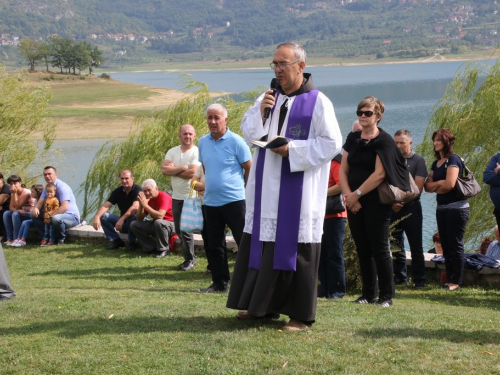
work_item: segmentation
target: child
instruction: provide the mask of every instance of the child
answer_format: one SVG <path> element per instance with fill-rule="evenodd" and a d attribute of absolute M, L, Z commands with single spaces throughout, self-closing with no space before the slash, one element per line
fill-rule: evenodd
<path fill-rule="evenodd" d="M 20 247 L 26 245 L 26 239 L 28 235 L 30 229 L 33 224 L 31 218 L 22 222 L 19 231 L 18 238 L 14 242 L 13 247 Z M 43 190 L 43 185 L 39 184 L 36 184 L 31 186 L 31 198 L 30 202 L 31 210 L 35 206 L 36 202 L 40 197 Z"/>
<path fill-rule="evenodd" d="M 53 214 L 54 216 L 59 208 L 59 200 L 55 196 L 57 190 L 56 186 L 52 183 L 48 183 L 45 188 L 46 194 L 46 198 L 44 206 L 44 212 L 43 221 L 45 225 L 45 230 L 43 239 L 40 246 L 52 246 L 55 241 L 55 233 L 51 223 Z"/>

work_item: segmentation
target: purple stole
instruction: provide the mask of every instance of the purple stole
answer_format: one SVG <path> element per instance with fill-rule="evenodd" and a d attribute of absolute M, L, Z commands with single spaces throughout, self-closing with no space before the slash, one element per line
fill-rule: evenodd
<path fill-rule="evenodd" d="M 273 270 L 296 271 L 297 252 L 304 172 L 291 172 L 289 159 L 285 157 L 282 161 L 275 246 L 273 265 Z M 319 90 L 313 90 L 296 96 L 290 111 L 285 137 L 295 140 L 304 140 L 308 139 L 314 109 Z M 254 204 L 254 211 L 249 262 L 249 268 L 259 270 L 262 256 L 262 241 L 260 241 L 260 229 L 263 175 L 266 153 L 271 151 L 260 147 L 258 152 L 255 175 L 256 181 Z"/>

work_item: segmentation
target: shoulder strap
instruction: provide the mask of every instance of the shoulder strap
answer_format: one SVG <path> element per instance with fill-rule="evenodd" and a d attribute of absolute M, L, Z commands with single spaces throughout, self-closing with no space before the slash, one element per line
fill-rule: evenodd
<path fill-rule="evenodd" d="M 458 156 L 462 163 L 463 168 L 462 175 L 464 175 L 464 170 L 465 172 L 465 176 L 472 175 L 473 175 L 471 171 L 467 166 L 463 158 L 457 154 L 451 154 Z M 446 159 L 445 164 L 445 169 L 447 169 L 448 165 L 448 159 Z"/>

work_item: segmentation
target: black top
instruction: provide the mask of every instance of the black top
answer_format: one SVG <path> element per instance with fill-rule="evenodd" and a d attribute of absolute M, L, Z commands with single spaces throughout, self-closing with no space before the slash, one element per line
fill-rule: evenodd
<path fill-rule="evenodd" d="M 10 185 L 6 183 L 4 183 L 4 184 L 1 190 L 0 189 L 0 194 L 6 194 L 9 196 L 7 200 L 1 205 L 2 209 L 2 213 L 1 213 L 3 216 L 3 212 L 4 212 L 9 210 L 10 203 L 10 199 L 11 193 Z"/>
<path fill-rule="evenodd" d="M 423 157 L 417 154 L 412 150 L 409 155 L 406 159 L 406 163 L 410 173 L 415 180 L 416 177 L 427 178 L 428 174 L 425 161 Z M 418 198 L 408 203 L 411 204 L 420 200 L 420 196 L 419 194 Z"/>
<path fill-rule="evenodd" d="M 367 142 L 361 138 L 361 132 L 352 132 L 348 135 L 345 143 L 343 149 L 348 152 L 348 159 L 349 169 L 348 182 L 351 190 L 354 191 L 362 185 L 375 170 L 376 156 L 379 155 L 386 173 L 386 178 L 389 183 L 400 188 L 405 191 L 410 191 L 409 175 L 405 160 L 395 143 L 392 137 L 387 133 L 383 129 L 379 128 L 380 132 L 378 136 Z M 360 204 L 367 203 L 373 200 L 378 200 L 377 188 L 363 195 L 360 199 Z"/>
<path fill-rule="evenodd" d="M 448 157 L 448 162 L 445 161 L 439 168 L 437 165 L 437 160 L 432 163 L 431 169 L 433 172 L 433 181 L 446 180 L 447 167 L 459 167 L 459 176 L 461 176 L 463 172 L 463 167 L 462 162 L 459 156 L 455 154 L 453 154 Z M 436 194 L 436 200 L 438 205 L 444 205 L 464 200 L 463 198 L 457 198 L 455 189 L 454 189 L 446 193 L 442 194 Z"/>
<path fill-rule="evenodd" d="M 120 216 L 123 216 L 126 212 L 132 205 L 137 200 L 138 194 L 143 189 L 139 186 L 135 184 L 132 187 L 131 191 L 127 195 L 123 187 L 119 187 L 112 192 L 108 200 L 112 205 L 117 204 L 120 210 Z"/>
<path fill-rule="evenodd" d="M 411 151 L 409 155 L 406 159 L 406 163 L 411 174 L 413 178 L 418 177 L 424 178 L 425 179 L 428 175 L 425 160 L 423 157 L 417 154 L 413 151 Z"/>

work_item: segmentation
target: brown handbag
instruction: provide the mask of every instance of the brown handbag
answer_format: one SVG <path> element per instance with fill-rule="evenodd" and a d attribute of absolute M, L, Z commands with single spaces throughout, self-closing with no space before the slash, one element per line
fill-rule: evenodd
<path fill-rule="evenodd" d="M 416 199 L 420 196 L 420 192 L 418 187 L 415 182 L 411 174 L 408 171 L 409 175 L 410 186 L 411 190 L 409 191 L 405 191 L 399 188 L 388 183 L 386 179 L 378 186 L 378 193 L 380 202 L 383 204 L 406 203 Z"/>

